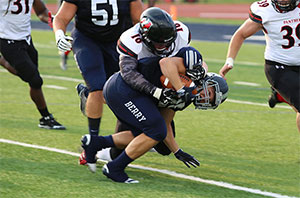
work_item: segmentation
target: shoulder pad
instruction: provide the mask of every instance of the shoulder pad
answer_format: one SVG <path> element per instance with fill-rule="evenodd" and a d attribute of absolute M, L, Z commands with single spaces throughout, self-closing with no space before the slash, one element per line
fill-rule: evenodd
<path fill-rule="evenodd" d="M 137 56 L 142 49 L 142 40 L 141 36 L 138 31 L 138 24 L 136 24 L 136 25 L 124 32 L 121 36 L 118 42 L 117 49 L 120 54 L 137 58 Z"/>
<path fill-rule="evenodd" d="M 179 39 L 184 41 L 187 43 L 185 44 L 189 44 L 191 40 L 191 34 L 189 29 L 186 25 L 179 21 L 174 21 L 176 27 L 177 33 L 177 37 L 179 37 Z"/>

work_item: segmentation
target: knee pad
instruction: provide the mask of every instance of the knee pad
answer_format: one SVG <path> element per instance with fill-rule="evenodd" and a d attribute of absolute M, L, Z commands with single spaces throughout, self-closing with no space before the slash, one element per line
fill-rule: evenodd
<path fill-rule="evenodd" d="M 28 82 L 31 88 L 37 89 L 41 88 L 41 87 L 43 83 L 43 79 L 39 76 L 41 75 L 37 74 L 35 75 L 31 78 L 29 82 Z"/>

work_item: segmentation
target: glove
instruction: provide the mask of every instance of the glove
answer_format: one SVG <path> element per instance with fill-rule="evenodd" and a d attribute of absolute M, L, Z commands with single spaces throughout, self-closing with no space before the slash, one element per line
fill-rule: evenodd
<path fill-rule="evenodd" d="M 70 51 L 72 47 L 71 41 L 73 41 L 73 38 L 69 36 L 66 36 L 63 31 L 63 30 L 60 29 L 55 32 L 56 43 L 59 50 L 63 52 Z"/>
<path fill-rule="evenodd" d="M 166 107 L 170 104 L 176 104 L 176 99 L 178 99 L 176 95 L 177 95 L 176 91 L 172 90 L 173 89 L 166 88 L 160 89 L 162 88 L 156 88 L 155 92 L 153 93 L 153 97 L 154 97 L 159 100 L 158 106 L 161 107 Z"/>
<path fill-rule="evenodd" d="M 170 108 L 174 110 L 175 111 L 179 110 L 180 111 L 184 109 L 190 104 L 192 103 L 196 96 L 191 92 L 197 87 L 195 86 L 191 87 L 187 87 L 183 86 L 181 89 L 177 90 L 177 98 L 175 103 L 169 105 L 168 108 Z"/>
<path fill-rule="evenodd" d="M 201 63 L 195 63 L 197 64 L 193 65 L 193 69 L 188 69 L 186 70 L 186 74 L 190 79 L 191 77 L 191 80 L 195 82 L 199 82 L 201 80 L 205 77 L 207 72 L 205 68 L 204 67 L 203 68 Z"/>
<path fill-rule="evenodd" d="M 48 13 L 48 26 L 51 28 L 53 28 L 53 21 L 54 17 L 51 12 L 50 10 Z"/>
<path fill-rule="evenodd" d="M 195 167 L 200 165 L 200 162 L 192 156 L 187 153 L 183 152 L 180 148 L 178 151 L 174 153 L 175 157 L 179 160 L 183 162 L 189 169 L 191 164 L 194 168 Z"/>

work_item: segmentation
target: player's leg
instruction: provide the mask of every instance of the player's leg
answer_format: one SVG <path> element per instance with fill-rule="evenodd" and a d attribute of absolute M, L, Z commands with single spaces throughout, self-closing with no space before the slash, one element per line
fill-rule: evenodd
<path fill-rule="evenodd" d="M 86 103 L 86 107 L 85 111 L 88 118 L 89 128 L 89 133 L 92 135 L 98 135 L 103 111 L 103 94 L 102 92 L 103 86 L 106 80 L 106 77 L 104 65 L 104 61 L 101 49 L 97 44 L 97 43 L 76 30 L 72 35 L 74 39 L 73 44 L 73 50 L 76 61 L 80 70 L 89 90 L 89 92 Z"/>
<path fill-rule="evenodd" d="M 51 129 L 65 129 L 65 127 L 56 121 L 53 117 L 49 112 L 46 103 L 42 90 L 43 81 L 39 73 L 38 68 L 38 54 L 31 40 L 30 46 L 26 41 L 20 41 L 8 42 L 7 40 L 1 39 L 1 47 L 3 47 L 2 53 L 4 57 L 13 67 L 17 71 L 18 75 L 23 81 L 28 83 L 30 87 L 30 94 L 31 98 L 35 104 L 42 117 L 38 126 L 42 128 Z"/>
<path fill-rule="evenodd" d="M 280 65 L 279 63 L 267 62 L 265 66 L 265 71 L 267 78 L 269 82 L 275 89 L 293 108 L 296 112 L 297 113 L 296 117 L 296 121 L 297 127 L 300 133 L 300 119 L 298 118 L 300 110 L 300 67 L 296 67 Z M 276 67 L 273 65 L 278 65 L 281 67 Z"/>
<path fill-rule="evenodd" d="M 6 69 L 12 74 L 17 75 L 17 71 L 5 60 L 3 56 L 2 57 L 0 53 L 0 65 L 4 67 Z"/>
<path fill-rule="evenodd" d="M 114 181 L 121 182 L 126 182 L 130 179 L 124 171 L 127 165 L 142 155 L 160 141 L 164 139 L 166 135 L 166 125 L 159 111 L 154 103 L 150 98 L 131 88 L 124 82 L 120 74 L 116 74 L 108 80 L 104 88 L 104 94 L 107 104 L 116 116 L 121 120 L 130 126 L 134 126 L 144 133 L 135 137 L 121 154 L 115 159 L 107 164 L 103 169 L 103 173 Z"/>

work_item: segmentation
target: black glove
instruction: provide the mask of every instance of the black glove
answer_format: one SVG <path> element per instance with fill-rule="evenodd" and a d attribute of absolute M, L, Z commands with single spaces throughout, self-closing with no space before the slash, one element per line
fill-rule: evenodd
<path fill-rule="evenodd" d="M 174 152 L 175 157 L 179 160 L 183 162 L 189 169 L 191 164 L 194 168 L 195 167 L 200 165 L 200 162 L 192 156 L 187 153 L 183 152 L 180 148 L 175 154 Z"/>
<path fill-rule="evenodd" d="M 177 96 L 176 90 L 175 92 L 174 90 L 167 88 L 163 88 L 161 91 L 161 93 L 158 99 L 159 101 L 158 106 L 161 107 L 166 107 L 170 104 L 176 104 Z"/>
<path fill-rule="evenodd" d="M 179 110 L 181 111 L 182 110 L 190 104 L 191 104 L 196 96 L 191 92 L 197 87 L 195 86 L 191 87 L 183 87 L 175 92 L 177 93 L 177 97 L 176 104 L 175 103 L 172 107 L 171 105 L 170 108 L 176 111 Z"/>
<path fill-rule="evenodd" d="M 192 66 L 194 67 L 192 69 L 188 69 L 186 70 L 186 74 L 190 79 L 191 77 L 191 80 L 195 82 L 199 82 L 201 80 L 205 77 L 207 72 L 206 71 L 204 67 L 203 67 L 201 63 L 196 63 L 196 64 Z"/>

